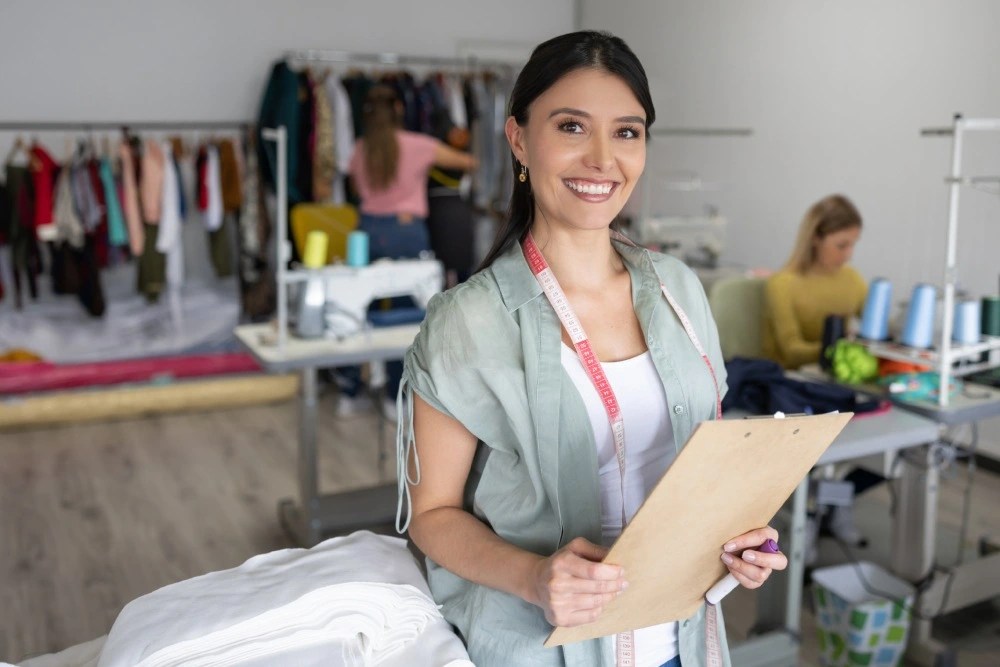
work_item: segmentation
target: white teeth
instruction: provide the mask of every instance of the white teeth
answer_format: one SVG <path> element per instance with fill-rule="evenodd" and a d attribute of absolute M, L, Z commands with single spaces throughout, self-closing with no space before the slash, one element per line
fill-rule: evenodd
<path fill-rule="evenodd" d="M 601 195 L 605 195 L 610 193 L 613 186 L 609 184 L 600 185 L 570 181 L 565 181 L 568 187 L 572 190 L 586 194 Z"/>

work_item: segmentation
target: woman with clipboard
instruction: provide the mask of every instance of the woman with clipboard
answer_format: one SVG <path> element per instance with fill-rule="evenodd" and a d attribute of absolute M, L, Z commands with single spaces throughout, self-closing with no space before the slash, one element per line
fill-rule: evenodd
<path fill-rule="evenodd" d="M 508 218 L 477 275 L 432 300 L 425 323 L 407 355 L 399 405 L 412 408 L 400 414 L 398 457 L 401 526 L 426 555 L 430 588 L 479 667 L 522 665 L 706 665 L 704 611 L 683 622 L 547 649 L 541 646 L 552 627 L 588 624 L 627 585 L 628 574 L 600 559 L 699 422 L 718 418 L 726 379 L 716 331 L 699 279 L 678 260 L 636 247 L 614 231 L 613 224 L 642 173 L 654 110 L 643 67 L 623 41 L 605 33 L 586 31 L 560 36 L 538 46 L 515 82 L 506 128 L 515 180 Z M 762 528 L 732 539 L 718 554 L 743 586 L 756 587 L 787 564 L 784 555 L 741 550 L 778 537 L 773 529 Z"/>

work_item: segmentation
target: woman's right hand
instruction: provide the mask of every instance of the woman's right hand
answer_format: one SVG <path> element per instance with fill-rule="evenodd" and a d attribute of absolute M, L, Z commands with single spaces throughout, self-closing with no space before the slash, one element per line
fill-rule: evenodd
<path fill-rule="evenodd" d="M 623 569 L 619 566 L 601 563 L 609 550 L 579 536 L 549 557 L 539 561 L 533 571 L 533 603 L 542 608 L 549 623 L 559 627 L 569 627 L 593 622 L 599 617 L 605 606 L 627 587 Z"/>

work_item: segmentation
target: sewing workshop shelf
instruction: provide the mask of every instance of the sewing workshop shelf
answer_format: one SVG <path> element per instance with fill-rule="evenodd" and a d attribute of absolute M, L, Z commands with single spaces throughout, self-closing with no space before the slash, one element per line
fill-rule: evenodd
<path fill-rule="evenodd" d="M 963 376 L 973 373 L 1000 367 L 1000 337 L 983 335 L 979 343 L 971 344 L 960 344 L 952 341 L 948 355 L 951 361 L 953 376 Z M 935 348 L 925 349 L 915 348 L 898 343 L 858 339 L 858 343 L 864 344 L 872 355 L 881 358 L 939 368 L 942 362 L 940 351 Z M 969 363 L 960 363 L 978 359 L 985 353 L 989 354 L 988 360 Z"/>

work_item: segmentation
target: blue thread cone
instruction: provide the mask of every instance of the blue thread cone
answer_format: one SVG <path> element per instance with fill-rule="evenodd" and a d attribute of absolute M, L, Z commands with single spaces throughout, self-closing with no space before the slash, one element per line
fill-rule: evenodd
<path fill-rule="evenodd" d="M 936 306 L 936 291 L 933 285 L 923 283 L 915 285 L 909 306 L 905 327 L 901 339 L 904 344 L 917 348 L 928 348 L 932 346 Z"/>
<path fill-rule="evenodd" d="M 892 287 L 890 282 L 883 278 L 877 278 L 870 284 L 863 312 L 860 333 L 861 337 L 870 340 L 880 341 L 888 339 L 888 328 L 889 314 L 891 305 Z"/>

